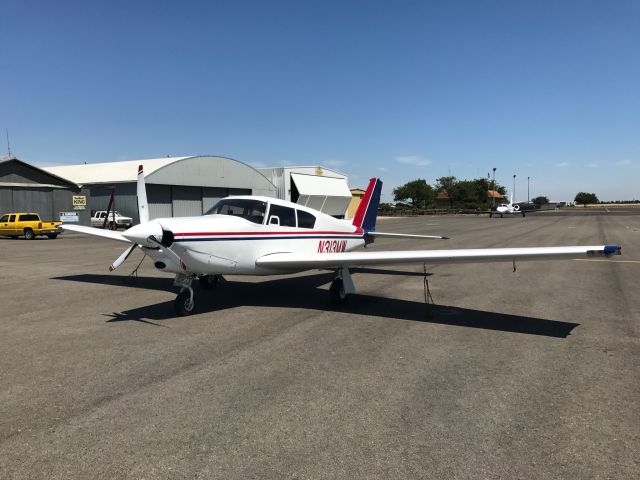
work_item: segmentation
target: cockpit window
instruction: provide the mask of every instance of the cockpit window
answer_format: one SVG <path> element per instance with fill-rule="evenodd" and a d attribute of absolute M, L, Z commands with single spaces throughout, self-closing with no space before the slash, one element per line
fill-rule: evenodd
<path fill-rule="evenodd" d="M 266 202 L 255 200 L 229 198 L 221 200 L 205 213 L 205 215 L 210 215 L 214 214 L 238 216 L 257 224 L 263 224 L 266 210 Z"/>

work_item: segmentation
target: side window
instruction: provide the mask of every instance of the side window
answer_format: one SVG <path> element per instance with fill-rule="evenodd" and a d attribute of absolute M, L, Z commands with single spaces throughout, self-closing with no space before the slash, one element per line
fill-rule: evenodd
<path fill-rule="evenodd" d="M 31 214 L 27 214 L 23 215 L 20 215 L 19 217 L 19 221 L 39 221 L 39 217 L 37 215 Z"/>
<path fill-rule="evenodd" d="M 296 227 L 296 221 L 295 210 L 292 208 L 271 204 L 269 216 L 275 216 L 279 217 L 280 222 L 280 226 L 287 226 Z"/>
<path fill-rule="evenodd" d="M 299 210 L 296 210 L 297 214 L 298 226 L 300 228 L 313 228 L 315 224 L 315 220 L 316 220 L 315 216 L 307 212 Z"/>
<path fill-rule="evenodd" d="M 9 219 L 9 222 L 14 222 L 15 220 L 16 215 L 11 215 Z"/>
<path fill-rule="evenodd" d="M 0 218 L 0 223 L 7 223 L 9 220 L 9 215 L 5 215 Z"/>

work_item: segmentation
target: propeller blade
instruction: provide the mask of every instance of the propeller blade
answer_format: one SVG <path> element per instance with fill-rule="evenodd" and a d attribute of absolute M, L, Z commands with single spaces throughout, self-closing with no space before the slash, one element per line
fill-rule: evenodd
<path fill-rule="evenodd" d="M 136 244 L 133 244 L 126 250 L 109 266 L 109 270 L 110 272 L 116 269 L 117 268 L 124 262 L 137 246 Z"/>
<path fill-rule="evenodd" d="M 137 193 L 139 216 L 140 222 L 141 224 L 149 222 L 149 215 L 148 206 L 144 176 L 143 165 L 139 165 L 138 171 L 137 184 Z"/>
<path fill-rule="evenodd" d="M 152 243 L 156 244 L 162 251 L 167 253 L 170 257 L 171 256 L 178 266 L 179 264 L 183 271 L 187 271 L 187 267 L 180 256 L 175 253 L 170 247 L 166 247 L 153 236 L 149 236 L 147 240 Z"/>

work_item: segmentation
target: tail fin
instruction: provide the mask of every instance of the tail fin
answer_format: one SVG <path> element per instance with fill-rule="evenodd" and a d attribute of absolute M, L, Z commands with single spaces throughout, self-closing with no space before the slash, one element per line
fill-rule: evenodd
<path fill-rule="evenodd" d="M 382 184 L 381 180 L 376 178 L 372 178 L 354 216 L 353 225 L 357 227 L 362 228 L 365 232 L 374 231 L 376 222 L 378 208 L 380 200 Z"/>

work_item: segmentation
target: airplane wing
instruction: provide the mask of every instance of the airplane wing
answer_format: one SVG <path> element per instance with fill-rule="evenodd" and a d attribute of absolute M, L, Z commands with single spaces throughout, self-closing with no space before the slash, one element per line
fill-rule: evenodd
<path fill-rule="evenodd" d="M 123 242 L 131 244 L 132 242 L 123 237 L 121 233 L 115 231 L 100 229 L 92 227 L 88 227 L 79 225 L 72 225 L 64 224 L 60 227 L 65 230 L 77 232 L 81 233 L 100 237 Z"/>
<path fill-rule="evenodd" d="M 498 248 L 476 249 L 437 250 L 358 252 L 319 254 L 277 253 L 266 255 L 256 260 L 256 265 L 261 267 L 280 268 L 284 270 L 324 268 L 335 268 L 368 265 L 389 265 L 407 263 L 471 263 L 486 262 L 540 260 L 587 257 L 621 255 L 621 247 L 617 245 L 601 245 L 596 246 L 535 247 L 527 248 Z"/>
<path fill-rule="evenodd" d="M 436 235 L 423 235 L 413 234 L 393 233 L 389 233 L 373 231 L 370 231 L 366 234 L 375 237 L 386 238 L 411 238 L 418 239 L 416 238 L 429 239 L 449 239 L 449 237 Z"/>

